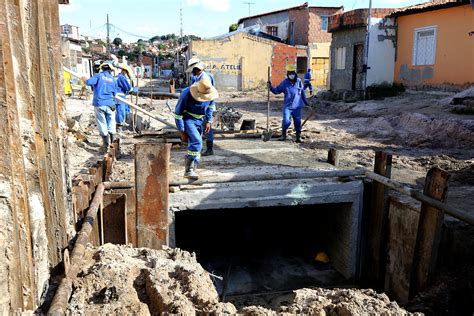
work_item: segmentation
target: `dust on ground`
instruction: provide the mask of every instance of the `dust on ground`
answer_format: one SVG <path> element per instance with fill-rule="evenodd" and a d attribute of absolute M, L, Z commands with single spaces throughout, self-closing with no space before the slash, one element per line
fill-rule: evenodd
<path fill-rule="evenodd" d="M 345 289 L 301 289 L 294 292 L 289 300 L 272 309 L 254 305 L 244 307 L 238 310 L 233 304 L 220 302 L 217 292 L 208 273 L 197 263 L 195 255 L 178 249 L 167 248 L 160 250 L 106 244 L 98 248 L 88 247 L 81 272 L 73 285 L 74 290 L 66 313 L 83 315 L 100 314 L 129 314 L 146 315 L 164 313 L 190 315 L 198 313 L 215 314 L 234 314 L 238 312 L 245 315 L 266 315 L 278 313 L 325 315 L 359 315 L 364 314 L 411 315 L 383 294 L 378 294 L 371 290 Z"/>

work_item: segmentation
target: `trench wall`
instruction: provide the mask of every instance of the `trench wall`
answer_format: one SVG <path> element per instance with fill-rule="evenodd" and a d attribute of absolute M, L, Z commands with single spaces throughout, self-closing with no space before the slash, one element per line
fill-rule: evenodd
<path fill-rule="evenodd" d="M 61 261 L 61 251 L 67 244 L 72 228 L 73 217 L 70 213 L 68 196 L 70 189 L 66 165 L 64 136 L 66 118 L 61 92 L 61 65 L 59 17 L 57 0 L 0 0 L 0 87 L 0 271 L 0 315 L 15 311 L 35 310 L 39 306 L 50 275 L 50 270 Z"/>

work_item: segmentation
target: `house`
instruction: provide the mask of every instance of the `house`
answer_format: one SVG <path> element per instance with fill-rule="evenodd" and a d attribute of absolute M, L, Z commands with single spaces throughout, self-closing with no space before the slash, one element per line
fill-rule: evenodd
<path fill-rule="evenodd" d="M 82 49 L 81 42 L 77 40 L 71 38 L 65 37 L 61 37 L 61 50 L 63 58 L 63 65 L 68 68 L 73 70 L 81 76 L 89 77 L 92 76 L 92 57 L 88 55 L 83 54 Z"/>
<path fill-rule="evenodd" d="M 238 22 L 239 26 L 244 28 L 258 25 L 265 32 L 280 39 L 285 43 L 297 47 L 297 71 L 299 75 L 303 75 L 309 67 L 312 69 L 313 83 L 318 86 L 326 86 L 329 70 L 329 54 L 331 39 L 331 34 L 327 32 L 329 16 L 341 11 L 344 7 L 323 7 L 309 6 L 307 2 L 297 6 L 242 18 Z"/>
<path fill-rule="evenodd" d="M 337 92 L 350 90 L 362 92 L 371 85 L 392 84 L 394 70 L 396 39 L 394 19 L 386 17 L 395 9 L 371 9 L 371 26 L 367 28 L 369 9 L 357 9 L 329 16 L 329 30 L 332 34 L 331 55 L 330 90 Z M 369 44 L 366 52 L 367 35 L 369 39 Z M 367 65 L 365 65 L 365 53 L 367 53 Z"/>
<path fill-rule="evenodd" d="M 277 41 L 272 40 L 244 31 L 235 31 L 224 36 L 212 39 L 192 41 L 187 52 L 189 58 L 196 57 L 203 61 L 207 66 L 207 70 L 214 75 L 217 89 L 228 90 L 235 90 L 242 91 L 265 87 L 268 79 L 268 67 L 271 67 L 271 77 L 273 84 L 277 84 L 286 77 L 286 65 L 290 63 L 295 65 L 297 53 L 297 48 Z"/>
<path fill-rule="evenodd" d="M 65 24 L 60 26 L 61 34 L 62 37 L 65 37 L 77 40 L 80 40 L 81 38 L 79 31 L 79 28 L 80 27 L 67 24 Z"/>
<path fill-rule="evenodd" d="M 407 86 L 437 86 L 446 85 L 465 86 L 474 84 L 474 5 L 468 0 L 440 0 L 404 8 L 392 13 L 391 17 L 396 18 L 397 24 L 397 43 L 394 80 Z"/>

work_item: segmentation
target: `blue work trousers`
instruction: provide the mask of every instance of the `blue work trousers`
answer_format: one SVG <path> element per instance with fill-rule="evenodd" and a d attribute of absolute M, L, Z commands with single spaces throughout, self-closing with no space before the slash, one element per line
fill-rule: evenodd
<path fill-rule="evenodd" d="M 203 119 L 189 118 L 184 118 L 184 125 L 185 131 L 188 136 L 188 149 L 186 157 L 199 164 L 202 147 L 202 137 L 203 123 Z"/>
<path fill-rule="evenodd" d="M 108 136 L 108 134 L 116 134 L 116 128 L 115 109 L 113 110 L 111 106 L 95 106 L 94 108 L 96 121 L 99 131 L 100 136 Z M 113 107 L 115 108 L 115 104 Z"/>
<path fill-rule="evenodd" d="M 294 124 L 295 130 L 298 133 L 302 132 L 301 131 L 301 108 L 293 109 L 289 109 L 288 107 L 284 107 L 283 109 L 282 120 L 282 129 L 287 130 L 289 127 L 291 123 L 290 116 L 293 117 Z"/>
<path fill-rule="evenodd" d="M 130 107 L 127 105 L 122 103 L 118 103 L 117 105 L 116 103 L 116 123 L 118 124 L 122 124 L 126 121 L 126 117 L 129 112 L 130 114 Z"/>
<path fill-rule="evenodd" d="M 313 90 L 313 88 L 311 82 L 305 82 L 303 88 L 303 89 L 305 92 L 308 87 L 309 89 L 309 91 L 312 92 Z"/>

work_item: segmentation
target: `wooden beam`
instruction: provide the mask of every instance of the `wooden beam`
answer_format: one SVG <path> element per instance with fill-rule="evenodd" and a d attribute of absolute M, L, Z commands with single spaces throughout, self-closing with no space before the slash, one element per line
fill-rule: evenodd
<path fill-rule="evenodd" d="M 426 203 L 422 203 L 414 254 L 410 287 L 410 298 L 414 297 L 416 294 L 425 289 L 434 270 L 436 263 L 440 239 L 442 224 L 444 217 L 444 212 Z M 441 201 L 445 200 L 447 194 L 449 174 L 440 168 L 435 167 L 430 169 L 426 177 L 424 189 L 424 194 L 430 197 Z"/>
<path fill-rule="evenodd" d="M 328 156 L 327 161 L 328 163 L 333 165 L 337 167 L 338 165 L 339 167 L 339 153 L 340 155 L 339 151 L 333 148 L 330 148 L 328 152 Z"/>
<path fill-rule="evenodd" d="M 159 249 L 164 245 L 169 245 L 169 225 L 168 221 L 169 193 L 169 168 L 171 144 L 135 144 L 135 170 L 137 226 L 137 239 L 138 247 L 146 247 L 154 249 Z"/>

